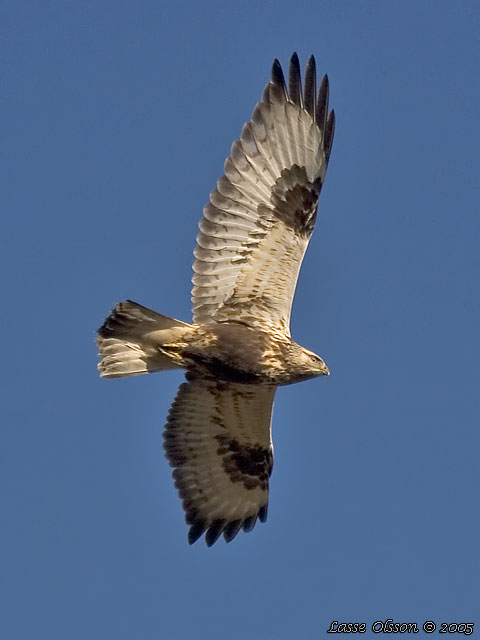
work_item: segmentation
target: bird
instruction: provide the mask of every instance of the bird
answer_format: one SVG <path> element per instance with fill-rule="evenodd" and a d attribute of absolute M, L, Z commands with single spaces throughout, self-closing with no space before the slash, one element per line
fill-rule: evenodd
<path fill-rule="evenodd" d="M 278 387 L 321 376 L 329 376 L 329 370 L 322 357 L 292 341 L 290 330 L 290 313 L 300 267 L 316 222 L 318 202 L 330 157 L 335 127 L 335 112 L 329 109 L 329 80 L 325 74 L 317 86 L 315 57 L 309 56 L 302 85 L 298 54 L 292 53 L 286 79 L 278 59 L 274 58 L 270 80 L 224 164 L 224 171 L 203 210 L 194 256 L 192 287 L 193 323 L 187 323 L 158 313 L 130 300 L 117 303 L 97 333 L 100 377 L 115 378 L 181 368 L 186 374 L 169 411 L 164 432 L 164 448 L 185 513 L 190 545 L 202 537 L 210 548 L 221 536 L 230 543 L 241 530 L 248 532 L 267 519 L 269 484 L 273 463 L 271 427 L 274 398 Z"/>

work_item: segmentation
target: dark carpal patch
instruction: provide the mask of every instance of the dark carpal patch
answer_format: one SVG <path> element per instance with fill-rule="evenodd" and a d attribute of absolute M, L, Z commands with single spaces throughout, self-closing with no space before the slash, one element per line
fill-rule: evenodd
<path fill-rule="evenodd" d="M 274 215 L 287 225 L 302 235 L 311 236 L 315 223 L 318 201 L 322 185 L 322 178 L 317 178 L 313 183 L 308 180 L 305 168 L 296 165 L 284 170 L 272 189 L 271 201 L 274 207 Z"/>
<path fill-rule="evenodd" d="M 223 457 L 223 467 L 232 482 L 242 482 L 247 490 L 259 487 L 264 491 L 268 490 L 268 480 L 271 474 L 273 463 L 273 456 L 271 450 L 260 446 L 241 445 L 236 439 L 224 434 L 219 434 L 214 437 L 220 445 L 216 452 Z"/>

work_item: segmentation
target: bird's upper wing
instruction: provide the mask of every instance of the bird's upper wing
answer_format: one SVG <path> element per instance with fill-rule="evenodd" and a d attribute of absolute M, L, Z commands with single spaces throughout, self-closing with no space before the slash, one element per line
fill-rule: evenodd
<path fill-rule="evenodd" d="M 300 266 L 315 223 L 318 198 L 324 180 L 334 134 L 334 111 L 328 112 L 328 80 L 325 75 L 316 94 L 315 62 L 312 55 L 307 64 L 303 92 L 300 77 L 298 57 L 295 53 L 290 60 L 288 89 L 279 62 L 274 60 L 271 79 L 253 113 L 252 119 L 244 125 L 240 139 L 233 143 L 230 157 L 225 161 L 225 175 L 220 178 L 200 221 L 195 254 L 192 297 L 194 321 L 198 323 L 234 320 L 262 329 L 276 327 L 288 335 L 290 312 Z"/>
<path fill-rule="evenodd" d="M 227 542 L 233 539 L 240 530 L 251 531 L 258 517 L 264 523 L 267 516 L 269 478 L 273 463 L 273 451 L 270 428 L 275 388 L 257 387 L 253 385 L 237 384 L 211 380 L 191 379 L 180 386 L 175 400 L 170 410 L 164 435 L 164 445 L 169 464 L 175 468 L 173 474 L 186 514 L 186 521 L 190 526 L 188 538 L 192 544 L 205 532 L 207 545 L 211 546 L 222 533 Z"/>

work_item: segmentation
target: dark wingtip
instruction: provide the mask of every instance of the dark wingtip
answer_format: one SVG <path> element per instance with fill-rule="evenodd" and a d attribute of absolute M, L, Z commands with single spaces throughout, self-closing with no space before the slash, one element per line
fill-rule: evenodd
<path fill-rule="evenodd" d="M 225 527 L 225 519 L 216 519 L 210 526 L 207 531 L 205 538 L 207 546 L 210 547 L 215 543 L 222 533 Z"/>
<path fill-rule="evenodd" d="M 277 84 L 285 88 L 285 81 L 283 71 L 279 59 L 275 58 L 272 65 L 271 80 L 272 83 Z"/>
<path fill-rule="evenodd" d="M 308 60 L 305 73 L 304 88 L 304 102 L 305 108 L 310 115 L 315 119 L 316 99 L 316 65 L 314 56 L 312 54 Z"/>
<path fill-rule="evenodd" d="M 282 68 L 277 58 L 275 58 L 273 62 L 271 76 L 271 80 L 269 84 L 266 88 L 267 94 L 267 102 L 281 102 L 288 99 L 288 93 Z"/>
<path fill-rule="evenodd" d="M 258 514 L 255 514 L 251 516 L 246 518 L 243 523 L 242 527 L 244 532 L 248 532 L 252 531 L 255 525 L 257 520 Z"/>
<path fill-rule="evenodd" d="M 324 145 L 327 162 L 329 159 L 333 142 L 334 135 L 335 129 L 335 113 L 333 109 L 332 109 L 329 114 L 326 122 L 324 136 Z"/>
<path fill-rule="evenodd" d="M 199 521 L 191 526 L 188 533 L 188 543 L 191 545 L 195 543 L 203 534 L 206 528 L 206 526 L 204 522 Z"/>
<path fill-rule="evenodd" d="M 223 534 L 224 538 L 227 543 L 231 542 L 236 536 L 240 530 L 242 526 L 242 519 L 238 519 L 228 523 L 225 528 Z"/>
<path fill-rule="evenodd" d="M 329 90 L 329 85 L 328 76 L 324 75 L 320 84 L 316 105 L 316 111 L 315 118 L 318 125 L 322 131 L 325 131 L 327 112 L 328 112 Z"/>
<path fill-rule="evenodd" d="M 224 540 L 228 543 L 232 541 L 242 529 L 247 533 L 252 531 L 258 519 L 260 522 L 265 523 L 267 519 L 268 503 L 260 508 L 258 512 L 244 519 L 239 519 L 228 522 L 224 519 L 219 519 L 215 520 L 209 524 L 205 521 L 198 518 L 198 512 L 195 508 L 186 513 L 186 522 L 191 525 L 188 534 L 188 543 L 192 546 L 205 532 L 205 541 L 208 547 L 212 547 L 223 533 Z"/>
<path fill-rule="evenodd" d="M 301 79 L 300 65 L 298 56 L 296 52 L 294 52 L 291 57 L 290 61 L 289 70 L 289 96 L 290 100 L 296 104 L 301 107 L 303 102 L 302 96 Z"/>
<path fill-rule="evenodd" d="M 268 511 L 268 503 L 266 504 L 260 508 L 258 516 L 260 521 L 260 522 L 265 523 L 267 519 Z"/>

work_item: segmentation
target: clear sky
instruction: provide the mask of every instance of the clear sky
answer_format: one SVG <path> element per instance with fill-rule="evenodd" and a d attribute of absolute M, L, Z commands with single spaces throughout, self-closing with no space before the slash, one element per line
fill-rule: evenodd
<path fill-rule="evenodd" d="M 209 638 L 280 640 L 324 638 L 332 620 L 372 623 L 392 617 L 396 622 L 476 622 L 480 638 L 479 397 L 479 218 L 480 8 L 478 2 L 378 1 L 203 2 L 3 0 L 0 9 L 0 171 L 2 330 L 0 465 L 0 638 L 7 640 L 135 640 Z M 183 320 L 190 321 L 190 277 L 197 222 L 235 138 L 260 97 L 275 56 L 285 65 L 295 49 L 303 67 L 309 54 L 315 53 L 319 73 L 329 73 L 337 130 L 315 232 L 302 269 L 292 316 L 293 338 L 323 356 L 333 375 L 279 390 L 274 411 L 275 458 L 268 522 L 229 544 L 187 546 L 183 515 L 162 450 L 162 426 L 182 375 L 176 372 L 112 381 L 97 378 L 94 333 L 116 301 L 129 298 Z"/>

